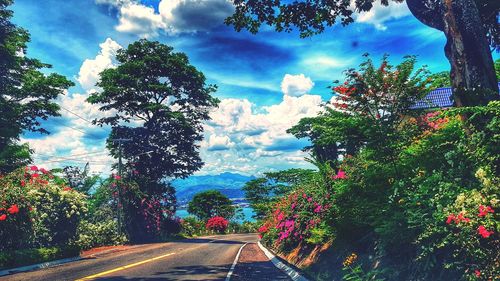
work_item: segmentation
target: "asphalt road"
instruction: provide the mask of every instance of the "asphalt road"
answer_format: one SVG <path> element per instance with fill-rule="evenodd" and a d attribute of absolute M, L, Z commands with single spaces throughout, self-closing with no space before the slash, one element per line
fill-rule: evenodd
<path fill-rule="evenodd" d="M 173 242 L 142 245 L 125 251 L 106 254 L 99 256 L 65 264 L 55 267 L 0 277 L 0 281 L 9 280 L 49 281 L 68 280 L 162 280 L 224 280 L 241 246 L 247 242 L 256 242 L 259 238 L 254 234 L 229 234 L 231 235 L 213 236 L 184 240 Z"/>

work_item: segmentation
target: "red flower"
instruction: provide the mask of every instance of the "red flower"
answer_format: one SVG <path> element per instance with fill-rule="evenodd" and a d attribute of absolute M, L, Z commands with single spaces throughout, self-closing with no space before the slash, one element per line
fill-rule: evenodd
<path fill-rule="evenodd" d="M 465 222 L 470 222 L 470 219 L 465 217 L 461 211 L 457 217 L 457 223 L 462 222 L 462 221 Z"/>
<path fill-rule="evenodd" d="M 73 189 L 69 187 L 65 187 L 64 186 L 63 191 L 70 191 Z"/>
<path fill-rule="evenodd" d="M 1 216 L 0 214 L 0 221 L 5 221 L 7 219 L 7 215 L 6 214 L 2 214 Z"/>
<path fill-rule="evenodd" d="M 484 217 L 489 213 L 494 213 L 494 211 L 490 206 L 486 206 L 486 207 L 482 205 L 480 205 L 479 208 L 479 212 L 478 217 Z"/>
<path fill-rule="evenodd" d="M 490 235 L 494 233 L 493 231 L 489 231 L 482 225 L 480 226 L 479 226 L 477 230 L 480 235 L 484 238 L 489 238 Z"/>
<path fill-rule="evenodd" d="M 30 167 L 31 171 L 38 171 L 38 168 L 36 166 L 32 166 Z"/>
<path fill-rule="evenodd" d="M 475 273 L 476 277 L 480 277 L 481 273 L 480 270 L 475 270 Z"/>
<path fill-rule="evenodd" d="M 23 188 L 25 185 L 25 181 L 23 180 L 21 180 L 21 183 L 20 183 Z"/>
<path fill-rule="evenodd" d="M 114 178 L 116 180 L 120 180 L 121 178 L 121 176 L 117 175 L 115 175 Z"/>
<path fill-rule="evenodd" d="M 36 178 L 39 177 L 39 174 L 36 173 L 32 175 L 32 178 Z"/>
<path fill-rule="evenodd" d="M 206 228 L 212 230 L 214 230 L 218 232 L 224 232 L 227 228 L 229 223 L 225 218 L 218 216 L 217 216 L 209 219 L 206 224 Z"/>
<path fill-rule="evenodd" d="M 456 221 L 455 215 L 453 214 L 449 214 L 451 215 L 448 215 L 446 222 L 448 224 L 449 224 L 453 221 Z"/>
<path fill-rule="evenodd" d="M 13 214 L 15 214 L 19 212 L 19 209 L 17 205 L 15 204 L 13 205 L 9 208 L 7 209 L 8 213 Z"/>

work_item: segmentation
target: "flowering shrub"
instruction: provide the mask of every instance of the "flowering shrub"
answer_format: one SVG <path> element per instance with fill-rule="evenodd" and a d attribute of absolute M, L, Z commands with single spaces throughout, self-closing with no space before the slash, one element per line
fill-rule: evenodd
<path fill-rule="evenodd" d="M 63 181 L 42 168 L 33 166 L 19 169 L 1 178 L 0 179 L 0 237 L 2 241 L 0 248 L 6 250 L 19 248 L 64 245 L 75 237 L 78 224 L 81 218 L 86 211 L 85 196 L 65 186 Z"/>
<path fill-rule="evenodd" d="M 116 245 L 123 244 L 128 241 L 124 234 L 118 234 L 117 229 L 117 225 L 116 221 L 108 220 L 107 221 L 99 222 L 92 223 L 88 221 L 82 221 L 78 228 L 78 237 L 75 243 L 81 249 L 89 249 L 93 247 L 107 245 Z"/>
<path fill-rule="evenodd" d="M 325 219 L 332 217 L 330 195 L 327 191 L 322 191 L 319 187 L 305 186 L 303 188 L 292 192 L 276 203 L 273 213 L 268 216 L 262 225 L 258 230 L 264 242 L 271 244 L 275 247 L 282 250 L 290 250 L 302 243 L 317 244 L 321 244 L 326 242 L 331 239 L 331 229 Z"/>
<path fill-rule="evenodd" d="M 206 228 L 209 230 L 214 231 L 218 233 L 224 233 L 226 230 L 229 224 L 228 220 L 225 219 L 225 218 L 218 216 L 217 216 L 209 219 L 206 224 Z"/>
<path fill-rule="evenodd" d="M 488 106 L 449 109 L 441 111 L 427 112 L 411 109 L 412 104 L 426 92 L 425 70 L 414 70 L 415 60 L 411 57 L 396 67 L 389 66 L 384 57 L 381 67 L 375 67 L 370 60 L 363 64 L 360 71 L 348 70 L 346 82 L 333 88 L 337 95 L 333 102 L 333 106 L 317 117 L 304 119 L 289 132 L 300 138 L 308 138 L 313 144 L 307 148 L 313 156 L 312 162 L 318 167 L 318 173 L 323 180 L 313 179 L 299 185 L 287 185 L 292 191 L 275 196 L 276 201 L 259 230 L 264 243 L 294 257 L 298 247 L 301 258 L 309 248 L 312 257 L 317 258 L 317 247 L 310 246 L 332 245 L 321 264 L 327 265 L 312 274 L 320 280 L 324 276 L 343 276 L 345 280 L 376 280 L 366 277 L 375 274 L 385 280 L 498 280 L 500 275 L 500 173 L 500 101 L 490 102 Z M 345 254 L 353 251 L 359 256 L 354 265 L 351 260 L 342 265 Z"/>

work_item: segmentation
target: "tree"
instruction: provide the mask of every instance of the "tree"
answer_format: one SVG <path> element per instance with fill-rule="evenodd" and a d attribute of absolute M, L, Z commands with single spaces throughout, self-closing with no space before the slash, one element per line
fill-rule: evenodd
<path fill-rule="evenodd" d="M 132 140 L 123 144 L 124 157 L 131 163 L 139 163 L 134 168 L 138 174 L 157 180 L 167 177 L 185 177 L 201 168 L 203 164 L 199 156 L 197 141 L 202 141 L 202 122 L 209 119 L 208 113 L 219 101 L 210 95 L 217 89 L 215 85 L 206 85 L 204 75 L 189 63 L 187 56 L 183 53 L 174 53 L 173 48 L 160 43 L 141 40 L 129 45 L 127 49 L 119 50 L 116 57 L 119 64 L 116 68 L 107 69 L 102 72 L 97 86 L 101 87 L 102 91 L 91 94 L 88 99 L 90 103 L 100 105 L 100 111 L 113 111 L 112 116 L 94 120 L 98 125 L 107 124 L 112 125 L 112 132 L 108 142 L 108 147 L 114 156 L 118 156 L 118 144 L 112 141 L 113 138 L 127 138 Z"/>
<path fill-rule="evenodd" d="M 137 184 L 139 189 L 133 193 L 123 190 L 126 228 L 132 241 L 144 241 L 154 237 L 153 228 L 144 220 L 144 215 L 160 220 L 169 220 L 175 211 L 175 190 L 166 182 L 166 178 L 185 177 L 200 169 L 203 164 L 198 151 L 198 143 L 203 137 L 202 122 L 209 119 L 209 111 L 217 105 L 218 100 L 210 95 L 217 89 L 215 85 L 206 85 L 205 76 L 192 65 L 185 54 L 173 52 L 173 48 L 158 42 L 152 42 L 144 39 L 133 43 L 117 52 L 116 59 L 119 64 L 116 68 L 107 69 L 103 71 L 97 84 L 102 90 L 89 96 L 88 103 L 100 105 L 100 110 L 110 112 L 107 117 L 94 120 L 99 125 L 107 124 L 112 126 L 112 131 L 106 145 L 116 159 L 120 151 L 119 144 L 113 140 L 119 138 L 130 139 L 122 144 L 124 159 L 128 160 L 125 166 L 128 176 L 123 180 L 132 181 Z M 159 229 L 155 224 L 154 229 Z"/>
<path fill-rule="evenodd" d="M 295 186 L 299 186 L 311 180 L 316 174 L 316 172 L 312 170 L 298 169 L 291 169 L 277 172 L 265 173 L 264 178 L 259 178 L 249 181 L 244 185 L 243 189 L 245 193 L 245 199 L 249 202 L 255 213 L 254 217 L 257 219 L 263 219 L 270 211 L 279 196 L 282 196 L 293 190 Z"/>
<path fill-rule="evenodd" d="M 58 116 L 59 107 L 53 100 L 74 84 L 63 76 L 54 73 L 47 75 L 41 72 L 41 69 L 51 68 L 51 65 L 43 63 L 36 59 L 28 58 L 26 54 L 27 44 L 30 40 L 29 32 L 11 23 L 12 11 L 7 8 L 14 2 L 11 0 L 0 0 L 0 124 L 0 173 L 7 173 L 20 166 L 31 163 L 29 146 L 18 144 L 20 134 L 24 131 L 30 131 L 48 134 L 47 130 L 41 127 L 40 120 L 46 120 L 52 116 Z"/>
<path fill-rule="evenodd" d="M 89 164 L 87 163 L 83 169 L 73 166 L 68 166 L 63 169 L 64 177 L 67 181 L 69 186 L 74 189 L 87 195 L 90 195 L 92 187 L 94 187 L 98 182 L 101 176 L 97 175 L 89 175 Z"/>
<path fill-rule="evenodd" d="M 426 25 L 444 32 L 447 39 L 445 53 L 451 65 L 451 77 L 456 106 L 483 105 L 494 99 L 499 99 L 497 81 L 493 67 L 493 61 L 489 46 L 500 51 L 500 26 L 498 22 L 500 15 L 500 2 L 491 0 L 407 0 L 407 5 L 414 16 Z M 355 1 L 335 0 L 270 1 L 266 0 L 234 0 L 236 8 L 234 15 L 226 19 L 226 23 L 234 26 L 237 31 L 246 29 L 255 34 L 263 23 L 272 26 L 279 32 L 290 32 L 294 26 L 298 28 L 302 37 L 310 36 L 324 31 L 325 27 L 334 25 L 339 19 L 344 26 L 354 22 L 353 13 L 372 10 L 375 0 L 359 0 Z M 486 89 L 490 92 L 482 96 L 467 97 L 474 88 Z M 388 5 L 390 0 L 380 0 L 381 4 Z M 392 0 L 397 3 L 404 0 Z"/>
<path fill-rule="evenodd" d="M 203 192 L 197 193 L 193 198 L 188 204 L 188 212 L 196 216 L 202 220 L 208 220 L 208 219 L 216 216 L 225 218 L 230 220 L 235 214 L 235 208 L 232 204 L 231 200 L 226 196 L 220 192 L 216 190 L 209 190 Z"/>

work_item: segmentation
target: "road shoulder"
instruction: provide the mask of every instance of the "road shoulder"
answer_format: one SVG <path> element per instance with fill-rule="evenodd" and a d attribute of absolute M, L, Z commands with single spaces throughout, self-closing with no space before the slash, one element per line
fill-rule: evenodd
<path fill-rule="evenodd" d="M 257 243 L 248 243 L 243 247 L 237 263 L 231 276 L 230 280 L 237 281 L 270 280 L 293 280 L 287 274 L 276 267 L 273 263 L 258 246 Z"/>

